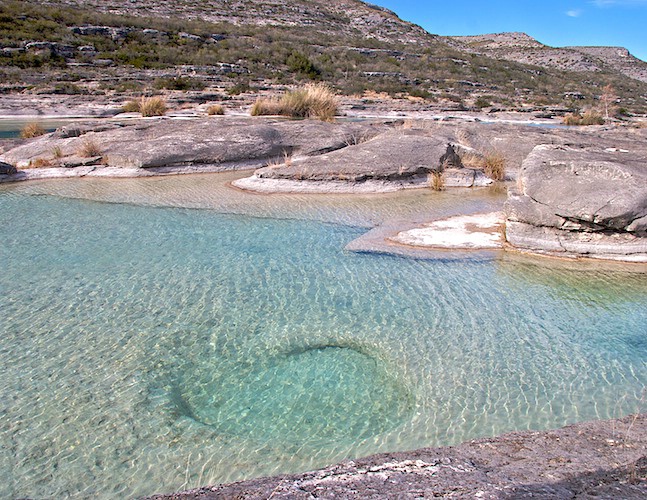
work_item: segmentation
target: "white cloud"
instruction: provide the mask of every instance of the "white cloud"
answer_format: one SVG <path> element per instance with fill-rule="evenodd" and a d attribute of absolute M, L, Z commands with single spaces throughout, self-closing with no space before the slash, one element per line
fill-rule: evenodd
<path fill-rule="evenodd" d="M 575 18 L 580 17 L 582 14 L 582 10 L 580 9 L 573 9 L 566 12 L 566 14 L 567 16 Z"/>

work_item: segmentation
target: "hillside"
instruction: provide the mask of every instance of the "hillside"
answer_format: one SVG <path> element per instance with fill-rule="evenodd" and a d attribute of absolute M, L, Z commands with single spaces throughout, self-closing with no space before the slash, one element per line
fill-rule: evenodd
<path fill-rule="evenodd" d="M 646 64 L 628 56 L 622 59 L 590 48 L 551 49 L 522 34 L 470 37 L 439 37 L 398 18 L 394 12 L 356 0 L 259 0 L 169 0 L 132 2 L 128 0 L 53 0 L 46 2 L 7 0 L 0 5 L 0 93 L 71 94 L 103 96 L 122 96 L 163 90 L 204 91 L 216 97 L 269 89 L 311 80 L 329 81 L 341 94 L 358 95 L 371 91 L 419 100 L 429 106 L 447 109 L 473 109 L 493 106 L 500 109 L 577 109 L 595 105 L 605 85 L 612 83 L 620 99 L 620 105 L 635 114 L 647 111 L 647 84 L 643 77 Z"/>
<path fill-rule="evenodd" d="M 633 79 L 639 80 L 647 83 L 647 63 L 631 55 L 628 50 L 621 47 L 565 47 L 557 48 L 548 46 L 523 33 L 498 33 L 472 36 L 448 37 L 450 42 L 459 42 L 453 46 L 471 53 L 484 55 L 489 57 L 549 68 L 554 68 L 566 71 L 589 72 L 616 72 Z"/>

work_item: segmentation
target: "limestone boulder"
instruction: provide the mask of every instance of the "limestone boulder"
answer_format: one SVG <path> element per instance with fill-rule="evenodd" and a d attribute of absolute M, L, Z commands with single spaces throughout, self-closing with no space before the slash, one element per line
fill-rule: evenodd
<path fill-rule="evenodd" d="M 609 148 L 540 145 L 535 148 L 523 163 L 516 189 L 511 189 L 506 204 L 506 235 L 509 243 L 516 247 L 536 252 L 628 260 L 647 261 L 647 148 L 636 147 L 632 150 Z"/>
<path fill-rule="evenodd" d="M 309 181 L 344 181 L 355 183 L 371 180 L 390 181 L 397 181 L 426 176 L 435 171 L 445 171 L 445 185 L 452 186 L 470 187 L 476 185 L 487 185 L 490 181 L 483 176 L 481 172 L 465 168 L 451 143 L 450 135 L 443 134 L 430 135 L 427 131 L 409 130 L 390 130 L 365 141 L 321 155 L 296 162 L 287 161 L 281 164 L 264 168 L 256 171 L 256 177 L 262 179 L 283 179 Z"/>
<path fill-rule="evenodd" d="M 20 166 L 40 158 L 65 163 L 65 158 L 83 156 L 82 151 L 89 144 L 102 156 L 105 167 L 136 169 L 150 169 L 172 167 L 210 165 L 221 165 L 233 168 L 258 167 L 289 154 L 316 155 L 345 146 L 350 137 L 363 133 L 370 125 L 353 123 L 343 124 L 333 124 L 310 120 L 294 121 L 271 119 L 242 119 L 223 117 L 224 118 L 128 120 L 105 123 L 76 124 L 35 139 L 4 153 L 1 159 Z"/>

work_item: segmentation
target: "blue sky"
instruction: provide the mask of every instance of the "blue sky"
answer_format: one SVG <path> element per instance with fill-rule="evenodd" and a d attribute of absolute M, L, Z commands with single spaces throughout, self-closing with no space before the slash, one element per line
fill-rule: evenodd
<path fill-rule="evenodd" d="M 609 45 L 626 47 L 633 55 L 647 61 L 647 0 L 535 0 L 531 1 L 517 0 L 454 0 L 450 2 L 433 0 L 367 0 L 371 3 L 387 7 L 404 19 L 418 24 L 431 33 L 443 35 L 464 35 L 516 31 L 525 32 L 547 45 L 554 46 L 583 45 Z"/>

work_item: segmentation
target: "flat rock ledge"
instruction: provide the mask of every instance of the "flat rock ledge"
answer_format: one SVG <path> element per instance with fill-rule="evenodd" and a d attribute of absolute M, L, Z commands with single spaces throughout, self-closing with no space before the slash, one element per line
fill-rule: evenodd
<path fill-rule="evenodd" d="M 570 258 L 588 258 L 647 263 L 647 147 L 625 150 L 611 148 L 579 147 L 540 145 L 535 147 L 523 163 L 519 176 L 517 189 L 511 189 L 505 206 L 506 216 L 506 239 L 511 246 L 524 252 Z"/>
<path fill-rule="evenodd" d="M 311 472 L 250 480 L 226 485 L 212 486 L 174 494 L 152 497 L 158 499 L 257 499 L 280 498 L 301 499 L 324 498 L 422 498 L 441 497 L 495 499 L 532 498 L 608 498 L 647 499 L 647 414 L 638 414 L 620 419 L 576 424 L 555 430 L 539 432 L 531 431 L 509 433 L 498 437 L 473 440 L 454 447 L 429 448 L 408 452 L 382 454 L 349 461 Z"/>
<path fill-rule="evenodd" d="M 389 239 L 396 243 L 412 246 L 439 249 L 468 249 L 472 250 L 495 249 L 501 249 L 504 245 L 504 239 L 503 230 L 505 217 L 503 212 L 490 212 L 492 213 L 455 216 L 441 220 L 434 221 L 423 226 L 398 233 L 395 237 Z"/>
<path fill-rule="evenodd" d="M 388 192 L 412 188 L 431 187 L 433 182 L 432 176 L 435 172 L 442 177 L 442 187 L 481 187 L 490 185 L 493 181 L 484 175 L 483 171 L 465 167 L 459 155 L 455 137 L 445 131 L 405 130 L 390 130 L 371 137 L 356 137 L 345 147 L 320 155 L 297 159 L 287 158 L 281 163 L 256 170 L 252 177 L 235 181 L 234 185 L 242 189 L 259 192 L 350 193 Z"/>

